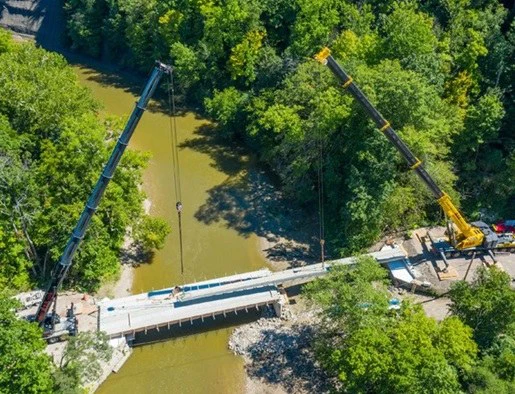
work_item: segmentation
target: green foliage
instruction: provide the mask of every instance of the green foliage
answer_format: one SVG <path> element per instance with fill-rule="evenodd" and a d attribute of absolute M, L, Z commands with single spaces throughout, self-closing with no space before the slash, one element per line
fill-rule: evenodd
<path fill-rule="evenodd" d="M 253 82 L 256 78 L 255 65 L 258 59 L 259 51 L 262 46 L 264 35 L 261 31 L 250 31 L 245 36 L 242 42 L 236 45 L 232 50 L 229 60 L 229 68 L 233 79 L 241 78 L 242 77 L 249 83 Z"/>
<path fill-rule="evenodd" d="M 205 98 L 205 104 L 206 110 L 210 115 L 218 120 L 223 131 L 226 136 L 231 136 L 238 132 L 238 128 L 240 127 L 243 114 L 243 107 L 248 99 L 248 95 L 237 90 L 233 86 L 222 91 L 215 90 L 213 98 Z"/>
<path fill-rule="evenodd" d="M 426 75 L 426 78 L 441 86 L 445 78 L 445 72 L 449 72 L 450 64 L 450 55 L 447 49 L 448 42 L 444 39 L 440 42 L 435 32 L 434 21 L 431 16 L 418 10 L 417 3 L 412 2 L 393 3 L 393 11 L 384 17 L 384 24 L 382 28 L 384 32 L 382 46 L 388 58 L 399 59 L 404 67 Z"/>
<path fill-rule="evenodd" d="M 0 54 L 7 52 L 9 52 L 13 47 L 13 41 L 10 33 L 6 30 L 2 28 L 0 28 Z"/>
<path fill-rule="evenodd" d="M 80 86 L 76 76 L 61 56 L 49 53 L 30 44 L 18 44 L 0 57 L 0 286 L 21 289 L 45 282 L 60 254 L 113 147 L 122 125 L 120 121 L 108 117 L 101 121 L 96 114 L 97 106 L 86 89 Z M 147 219 L 142 210 L 144 195 L 138 188 L 148 156 L 132 151 L 127 151 L 108 188 L 75 259 L 75 263 L 67 279 L 67 285 L 94 291 L 103 280 L 116 276 L 119 271 L 119 251 L 128 228 L 140 222 L 148 223 L 138 233 L 141 240 L 145 240 L 148 248 L 161 247 L 166 228 L 156 220 Z"/>
<path fill-rule="evenodd" d="M 340 251 L 355 251 L 367 247 L 386 231 L 402 230 L 422 224 L 433 224 L 442 221 L 441 212 L 430 193 L 411 175 L 398 155 L 374 129 L 359 106 L 343 93 L 330 73 L 310 59 L 322 46 L 329 45 L 334 56 L 352 75 L 379 110 L 395 127 L 445 191 L 461 204 L 467 216 L 509 217 L 514 214 L 515 183 L 511 181 L 515 142 L 511 126 L 515 120 L 515 105 L 510 97 L 514 87 L 515 25 L 501 4 L 493 1 L 454 0 L 363 2 L 327 0 L 262 1 L 250 0 L 207 1 L 179 0 L 169 1 L 67 0 L 69 15 L 81 14 L 83 23 L 68 26 L 73 43 L 80 46 L 83 27 L 97 24 L 97 10 L 104 9 L 102 28 L 97 29 L 108 52 L 120 52 L 119 61 L 145 70 L 156 57 L 171 56 L 184 98 L 194 105 L 203 104 L 207 114 L 217 121 L 221 135 L 239 137 L 256 150 L 260 159 L 276 172 L 287 194 L 308 207 L 317 204 L 317 179 L 320 148 L 324 153 L 323 159 L 329 244 Z"/>
<path fill-rule="evenodd" d="M 28 270 L 32 265 L 30 258 L 27 254 L 23 235 L 26 230 L 26 222 L 27 218 L 24 213 L 26 209 L 31 209 L 33 202 L 28 196 L 29 191 L 34 190 L 34 180 L 20 156 L 21 151 L 22 139 L 14 133 L 5 117 L 0 114 L 0 290 L 8 286 L 15 288 L 26 289 L 30 283 Z"/>
<path fill-rule="evenodd" d="M 170 230 L 170 226 L 162 219 L 148 216 L 144 216 L 136 226 L 133 233 L 134 241 L 141 247 L 144 252 L 149 252 L 156 249 L 161 249 L 164 245 L 165 239 Z"/>
<path fill-rule="evenodd" d="M 507 164 L 503 157 L 503 146 L 499 144 L 500 137 L 499 133 L 505 112 L 499 90 L 489 90 L 486 94 L 470 105 L 465 118 L 465 127 L 462 133 L 457 136 L 454 149 L 461 174 L 463 175 L 462 181 L 463 187 L 474 197 L 469 199 L 469 206 L 475 210 L 491 210 L 499 209 L 499 202 L 505 201 L 504 195 L 513 195 L 513 186 L 506 182 L 506 170 Z"/>
<path fill-rule="evenodd" d="M 16 301 L 8 297 L 5 292 L 0 292 L 0 393 L 51 393 L 53 384 L 52 373 L 52 364 L 50 358 L 44 351 L 46 345 L 42 337 L 41 329 L 36 325 L 20 319 L 14 313 L 15 308 L 19 306 Z"/>
<path fill-rule="evenodd" d="M 377 322 L 377 317 L 383 314 L 388 309 L 388 299 L 385 285 L 387 276 L 387 272 L 371 257 L 358 257 L 356 266 L 351 268 L 343 266 L 332 266 L 330 275 L 307 284 L 304 289 L 303 294 L 310 300 L 322 307 L 324 317 L 328 326 L 333 322 L 338 325 L 338 329 L 347 330 L 357 329 L 362 326 L 366 326 L 374 321 Z"/>
<path fill-rule="evenodd" d="M 478 348 L 472 339 L 472 330 L 454 316 L 439 323 L 427 317 L 421 307 L 404 301 L 399 312 L 388 308 L 388 295 L 384 281 L 386 271 L 371 257 L 361 257 L 354 268 L 333 266 L 329 275 L 306 285 L 304 295 L 322 308 L 322 322 L 315 347 L 318 360 L 340 383 L 339 392 L 362 393 L 372 392 L 377 393 L 453 393 L 461 391 L 460 376 L 473 369 Z"/>
<path fill-rule="evenodd" d="M 180 42 L 172 44 L 170 53 L 174 63 L 174 70 L 181 82 L 181 87 L 187 91 L 200 81 L 202 73 L 205 71 L 205 67 L 195 51 Z"/>
<path fill-rule="evenodd" d="M 456 282 L 452 287 L 449 294 L 452 303 L 450 307 L 451 313 L 459 318 L 474 330 L 474 337 L 481 349 L 488 349 L 500 335 L 505 334 L 510 325 L 515 324 L 515 291 L 510 287 L 511 279 L 508 274 L 495 268 L 490 269 L 479 268 L 472 284 L 462 281 Z"/>
<path fill-rule="evenodd" d="M 507 331 L 507 333 L 500 335 L 495 339 L 491 347 L 485 352 L 485 356 L 483 358 L 483 364 L 496 373 L 496 375 L 503 379 L 511 382 L 515 385 L 515 324 L 512 324 Z"/>
<path fill-rule="evenodd" d="M 467 392 L 475 394 L 512 394 L 515 390 L 515 382 L 503 380 L 496 375 L 494 371 L 481 365 L 477 366 L 466 375 L 466 386 Z"/>
<path fill-rule="evenodd" d="M 102 22 L 103 2 L 92 0 L 73 0 L 65 3 L 65 9 L 68 13 L 67 28 L 70 34 L 70 38 L 72 42 L 72 48 L 79 49 L 92 56 L 99 56 L 101 51 L 101 42 L 102 38 L 101 34 Z"/>
<path fill-rule="evenodd" d="M 55 385 L 54 390 L 58 393 L 82 393 L 81 387 L 99 378 L 102 373 L 102 369 L 101 362 L 109 361 L 112 355 L 113 348 L 108 344 L 108 338 L 102 331 L 94 332 L 80 332 L 77 336 L 69 338 L 59 363 L 59 367 L 55 374 Z"/>

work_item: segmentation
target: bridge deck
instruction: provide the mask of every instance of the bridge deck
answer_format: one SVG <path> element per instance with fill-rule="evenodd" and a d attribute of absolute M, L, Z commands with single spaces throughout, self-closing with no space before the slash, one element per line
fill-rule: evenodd
<path fill-rule="evenodd" d="M 279 301 L 281 295 L 274 286 L 266 286 L 266 287 L 241 290 L 231 293 L 221 293 L 198 299 L 182 301 L 176 298 L 156 300 L 149 304 L 141 299 L 125 305 L 119 304 L 113 307 L 108 301 L 100 305 L 99 322 L 99 329 L 106 332 L 108 336 L 113 337 L 130 334 L 146 330 L 197 320 L 255 307 L 272 304 Z"/>
<path fill-rule="evenodd" d="M 100 303 L 99 312 L 98 328 L 112 337 L 130 334 L 148 329 L 182 323 L 248 308 L 271 304 L 279 301 L 281 297 L 276 286 L 280 285 L 289 286 L 304 283 L 327 273 L 333 265 L 346 265 L 355 264 L 355 258 L 345 258 L 326 262 L 325 266 L 318 264 L 276 272 L 271 272 L 267 269 L 190 284 L 184 285 L 180 289 L 169 288 L 136 295 L 113 300 L 105 300 Z M 369 254 L 381 263 L 385 263 L 405 258 L 405 252 L 399 248 L 395 248 Z"/>

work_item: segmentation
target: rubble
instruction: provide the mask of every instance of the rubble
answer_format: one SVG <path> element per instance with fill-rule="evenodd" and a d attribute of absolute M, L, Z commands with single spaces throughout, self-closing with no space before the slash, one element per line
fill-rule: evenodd
<path fill-rule="evenodd" d="M 285 392 L 306 393 L 323 393 L 329 391 L 328 378 L 315 361 L 312 345 L 318 322 L 316 312 L 312 310 L 303 310 L 298 313 L 290 311 L 281 318 L 275 317 L 272 310 L 268 310 L 262 318 L 255 322 L 235 328 L 229 342 L 229 347 L 234 353 L 243 357 L 245 361 L 247 373 L 250 378 L 266 385 L 280 386 Z M 288 317 L 287 321 L 284 316 Z"/>

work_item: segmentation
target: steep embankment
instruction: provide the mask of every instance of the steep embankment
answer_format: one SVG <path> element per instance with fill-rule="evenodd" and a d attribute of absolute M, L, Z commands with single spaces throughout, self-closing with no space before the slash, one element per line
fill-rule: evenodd
<path fill-rule="evenodd" d="M 26 35 L 33 36 L 38 44 L 49 50 L 57 51 L 63 48 L 63 40 L 65 25 L 61 2 L 53 0 L 3 0 L 0 4 L 0 26 L 4 27 L 12 31 Z"/>

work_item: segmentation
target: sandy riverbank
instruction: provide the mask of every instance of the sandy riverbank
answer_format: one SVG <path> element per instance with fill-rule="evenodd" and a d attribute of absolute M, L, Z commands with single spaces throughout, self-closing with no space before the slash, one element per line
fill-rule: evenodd
<path fill-rule="evenodd" d="M 131 236 L 131 228 L 128 228 L 124 243 L 122 247 L 120 260 L 121 266 L 119 278 L 114 281 L 108 282 L 102 285 L 95 296 L 98 300 L 106 297 L 111 298 L 119 298 L 128 296 L 132 294 L 132 289 L 135 273 L 135 267 L 140 263 L 138 254 L 133 243 L 133 240 Z M 145 214 L 149 216 L 152 203 L 150 199 L 146 198 L 143 202 L 143 209 Z"/>

